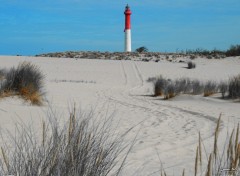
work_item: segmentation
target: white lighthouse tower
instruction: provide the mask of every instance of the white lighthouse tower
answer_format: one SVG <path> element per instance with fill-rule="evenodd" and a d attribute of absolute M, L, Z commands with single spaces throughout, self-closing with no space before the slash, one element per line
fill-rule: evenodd
<path fill-rule="evenodd" d="M 125 30 L 124 28 L 125 36 L 125 52 L 131 52 L 131 17 L 130 19 L 131 12 L 130 7 L 127 5 L 125 9 L 125 13 L 124 11 L 125 17 Z"/>

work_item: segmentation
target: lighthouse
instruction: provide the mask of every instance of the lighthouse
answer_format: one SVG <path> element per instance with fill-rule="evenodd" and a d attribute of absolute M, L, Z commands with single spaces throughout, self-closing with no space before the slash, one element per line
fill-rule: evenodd
<path fill-rule="evenodd" d="M 125 30 L 124 28 L 125 36 L 125 52 L 131 52 L 131 19 L 130 21 L 131 12 L 130 7 L 127 5 L 125 8 L 125 13 L 124 11 L 125 17 Z"/>

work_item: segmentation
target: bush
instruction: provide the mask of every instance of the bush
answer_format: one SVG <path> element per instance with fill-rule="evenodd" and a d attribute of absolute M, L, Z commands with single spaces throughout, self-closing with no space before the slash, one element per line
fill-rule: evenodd
<path fill-rule="evenodd" d="M 190 55 L 190 59 L 192 60 L 197 58 L 197 56 L 195 55 Z"/>
<path fill-rule="evenodd" d="M 217 91 L 217 84 L 216 83 L 212 81 L 208 81 L 204 86 L 204 95 L 205 97 L 215 94 Z"/>
<path fill-rule="evenodd" d="M 168 83 L 168 81 L 164 78 L 161 76 L 155 80 L 154 81 L 154 94 L 155 96 L 159 96 L 163 95 L 164 90 L 166 87 Z"/>
<path fill-rule="evenodd" d="M 239 75 L 232 78 L 231 78 L 229 82 L 225 82 L 217 83 L 213 81 L 209 81 L 205 83 L 202 83 L 198 80 L 191 80 L 188 78 L 182 78 L 174 80 L 167 79 L 162 77 L 163 76 L 157 77 L 152 77 L 147 80 L 149 82 L 153 82 L 154 90 L 154 96 L 164 96 L 164 99 L 168 99 L 176 96 L 182 93 L 198 95 L 203 93 L 204 97 L 210 96 L 218 92 L 218 91 L 222 94 L 222 98 L 225 98 L 226 93 L 228 92 L 228 97 L 233 99 L 238 98 L 240 97 L 240 75 Z"/>
<path fill-rule="evenodd" d="M 192 94 L 197 95 L 202 93 L 204 89 L 204 87 L 203 83 L 202 83 L 198 80 L 193 80 L 192 83 Z"/>
<path fill-rule="evenodd" d="M 2 93 L 3 89 L 3 83 L 5 78 L 6 70 L 4 69 L 0 69 L 0 95 Z"/>
<path fill-rule="evenodd" d="M 229 97 L 234 99 L 235 98 L 240 98 L 240 75 L 230 78 L 229 85 L 228 84 Z"/>
<path fill-rule="evenodd" d="M 172 98 L 176 96 L 176 90 L 174 84 L 171 82 L 167 82 L 169 83 L 165 86 L 164 91 L 164 99 L 167 99 L 165 100 Z"/>
<path fill-rule="evenodd" d="M 240 45 L 232 45 L 229 50 L 226 51 L 226 56 L 240 56 Z"/>
<path fill-rule="evenodd" d="M 222 93 L 222 98 L 225 98 L 225 95 L 228 90 L 228 83 L 224 82 L 222 82 L 219 84 L 219 88 L 221 95 Z"/>
<path fill-rule="evenodd" d="M 124 135 L 115 137 L 110 133 L 112 118 L 106 118 L 100 122 L 96 122 L 91 111 L 89 114 L 82 114 L 76 115 L 75 110 L 70 113 L 70 120 L 61 128 L 54 115 L 50 115 L 47 123 L 43 122 L 39 133 L 41 133 L 40 138 L 30 125 L 29 129 L 25 124 L 16 125 L 16 134 L 12 135 L 8 134 L 8 142 L 4 141 L 5 147 L 1 147 L 2 156 L 0 159 L 0 175 L 42 176 L 50 175 L 55 176 L 59 175 L 66 176 L 78 176 L 82 175 L 91 176 L 97 176 L 106 175 L 111 172 L 116 172 L 115 175 L 120 173 L 123 164 L 121 161 L 119 167 L 116 167 L 117 162 L 117 158 L 121 152 L 122 153 L 126 146 L 122 141 Z"/>
<path fill-rule="evenodd" d="M 4 69 L 0 69 L 0 80 L 3 80 L 5 76 L 6 72 L 6 70 Z"/>
<path fill-rule="evenodd" d="M 43 93 L 42 89 L 43 87 L 43 79 L 44 77 L 38 67 L 32 64 L 27 62 L 23 62 L 16 68 L 12 68 L 8 71 L 7 71 L 5 75 L 5 79 L 2 85 L 2 89 L 6 95 L 19 95 L 26 99 L 26 100 L 30 100 L 33 104 L 41 104 L 41 97 Z"/>
<path fill-rule="evenodd" d="M 175 84 L 174 88 L 175 86 L 175 90 L 176 94 L 185 93 L 189 93 L 191 90 L 191 80 L 188 78 L 182 78 L 175 80 L 175 81 L 174 85 Z"/>
<path fill-rule="evenodd" d="M 135 51 L 139 53 L 145 52 L 149 52 L 148 51 L 147 47 L 143 46 L 138 48 L 135 50 Z"/>
<path fill-rule="evenodd" d="M 153 82 L 154 84 L 154 95 L 157 96 L 164 96 L 164 99 L 168 99 L 176 96 L 179 94 L 183 93 L 188 94 L 195 94 L 195 95 L 203 93 L 204 88 L 204 84 L 197 80 L 191 80 L 188 78 L 182 78 L 174 80 L 166 79 L 161 76 L 158 78 L 153 78 L 153 77 L 148 79 L 148 82 Z"/>
<path fill-rule="evenodd" d="M 192 69 L 196 67 L 196 64 L 194 62 L 190 61 L 188 63 L 188 69 Z"/>

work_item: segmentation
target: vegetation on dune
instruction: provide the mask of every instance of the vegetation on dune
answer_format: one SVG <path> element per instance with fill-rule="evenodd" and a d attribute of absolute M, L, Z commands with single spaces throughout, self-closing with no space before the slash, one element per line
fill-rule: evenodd
<path fill-rule="evenodd" d="M 112 119 L 109 117 L 97 122 L 92 112 L 88 113 L 76 113 L 75 107 L 71 112 L 69 120 L 62 126 L 60 126 L 54 114 L 49 115 L 47 122 L 42 121 L 42 126 L 39 131 L 40 135 L 32 127 L 28 127 L 24 124 L 20 124 L 16 125 L 16 134 L 12 135 L 8 133 L 6 142 L 5 140 L 1 148 L 0 169 L 0 175 L 43 176 L 78 176 L 82 175 L 89 176 L 104 176 L 109 174 L 116 175 L 120 175 L 123 164 L 119 161 L 119 155 L 125 150 L 128 145 L 122 143 L 125 134 L 114 137 L 111 126 Z M 118 167 L 115 165 L 119 162 Z"/>
<path fill-rule="evenodd" d="M 138 59 L 144 61 L 152 61 L 150 60 L 157 62 L 161 60 L 161 59 L 165 60 L 172 61 L 177 58 L 181 58 L 182 57 L 192 59 L 192 60 L 199 57 L 202 57 L 210 59 L 219 59 L 231 56 L 240 56 L 240 45 L 232 45 L 229 49 L 225 51 L 217 50 L 218 49 L 209 50 L 198 48 L 194 50 L 188 49 L 180 51 L 172 52 L 149 52 L 148 48 L 146 46 L 142 46 L 138 48 L 133 52 L 111 52 L 89 51 L 68 51 L 62 52 L 48 53 L 36 55 L 38 57 L 49 57 L 68 58 L 72 58 L 79 59 L 83 58 L 90 59 L 102 59 L 121 60 L 125 60 Z"/>
<path fill-rule="evenodd" d="M 154 90 L 154 96 L 163 96 L 165 100 L 166 99 L 172 98 L 180 94 L 191 94 L 195 95 L 202 94 L 206 97 L 217 93 L 221 93 L 222 94 L 222 98 L 226 98 L 226 94 L 228 93 L 228 98 L 235 99 L 240 98 L 240 75 L 239 75 L 229 79 L 229 81 L 223 82 L 218 83 L 213 81 L 201 82 L 198 80 L 191 80 L 188 78 L 182 78 L 174 80 L 169 79 L 162 77 L 164 76 L 150 78 L 146 81 L 154 83 L 153 84 Z"/>
<path fill-rule="evenodd" d="M 121 175 L 126 157 L 133 146 L 126 150 L 129 145 L 124 144 L 123 140 L 126 133 L 120 136 L 114 136 L 111 130 L 113 129 L 111 125 L 112 120 L 107 118 L 100 122 L 95 120 L 93 113 L 82 113 L 77 115 L 75 108 L 70 114 L 69 119 L 64 126 L 60 126 L 54 115 L 50 115 L 47 122 L 43 121 L 38 135 L 33 129 L 32 126 L 28 126 L 21 124 L 16 125 L 16 134 L 14 135 L 1 133 L 1 135 L 6 137 L 7 141 L 2 141 L 0 161 L 0 175 L 13 175 L 58 176 L 63 176 L 67 175 L 76 176 L 82 175 L 93 176 Z M 213 141 L 213 148 L 210 152 L 206 150 L 203 140 L 199 131 L 199 137 L 197 145 L 194 168 L 194 175 L 202 175 L 211 176 L 234 173 L 239 169 L 240 163 L 240 153 L 239 124 L 227 137 L 223 147 L 219 144 L 221 120 L 220 115 L 215 129 Z M 168 175 L 164 168 L 160 168 L 159 173 L 166 176 Z M 184 168 L 182 175 L 186 175 Z"/>
<path fill-rule="evenodd" d="M 240 73 L 239 75 L 234 77 L 230 78 L 228 87 L 229 95 L 230 98 L 240 98 Z"/>
<path fill-rule="evenodd" d="M 226 82 L 220 82 L 219 86 L 219 90 L 222 95 L 222 98 L 225 98 L 226 93 L 227 93 L 229 88 L 228 84 L 230 83 Z"/>
<path fill-rule="evenodd" d="M 232 45 L 233 46 L 229 47 L 231 48 L 226 51 L 226 56 L 240 56 L 240 45 Z"/>
<path fill-rule="evenodd" d="M 11 69 L 2 71 L 0 73 L 0 77 L 2 78 L 0 81 L 1 82 L 0 87 L 0 96 L 3 97 L 11 96 L 16 95 L 23 97 L 25 100 L 29 100 L 33 104 L 39 105 L 42 103 L 43 87 L 43 81 L 44 77 L 42 73 L 38 67 L 28 62 L 24 62 L 19 64 L 17 68 L 13 67 Z"/>
<path fill-rule="evenodd" d="M 195 56 L 197 55 L 201 57 L 202 56 L 204 56 L 208 58 L 208 59 L 217 58 L 227 57 L 234 56 L 240 56 L 240 45 L 231 45 L 230 48 L 225 51 L 217 50 L 218 49 L 210 50 L 209 50 L 198 48 L 194 50 L 186 50 L 186 52 L 185 53 L 189 55 L 195 55 Z"/>
<path fill-rule="evenodd" d="M 192 56 L 189 58 L 194 59 L 198 56 L 201 57 L 205 57 L 209 59 L 215 58 L 217 59 L 226 57 L 225 51 L 217 50 L 218 49 L 210 50 L 209 50 L 198 48 L 194 50 L 186 50 L 185 54 L 186 52 L 186 54 Z"/>
<path fill-rule="evenodd" d="M 188 63 L 188 67 L 186 68 L 191 69 L 196 68 L 196 64 L 194 62 L 190 61 Z"/>
<path fill-rule="evenodd" d="M 237 127 L 233 128 L 226 136 L 225 140 L 223 145 L 219 143 L 219 139 L 221 138 L 220 133 L 221 129 L 220 129 L 222 121 L 220 115 L 217 121 L 214 133 L 212 150 L 208 151 L 205 145 L 202 137 L 199 131 L 198 138 L 195 159 L 192 175 L 196 176 L 200 175 L 209 176 L 236 176 L 239 174 L 240 164 L 240 153 L 239 126 L 239 122 Z M 161 163 L 160 176 L 168 176 L 168 174 L 162 166 Z M 186 176 L 187 175 L 185 171 L 187 169 L 183 169 L 181 176 Z"/>
<path fill-rule="evenodd" d="M 220 176 L 229 175 L 236 176 L 239 171 L 240 165 L 240 150 L 239 129 L 239 124 L 238 124 L 236 129 L 232 129 L 231 135 L 227 135 L 224 146 L 220 147 L 219 142 L 220 134 L 221 118 L 221 114 L 218 120 L 214 134 L 213 148 L 208 154 L 204 145 L 200 132 L 199 131 L 199 136 L 198 145 L 196 151 L 194 174 L 195 175 L 216 176 Z M 205 154 L 205 158 L 207 165 L 203 165 L 204 156 Z M 204 153 L 202 149 L 204 149 L 206 153 Z"/>
<path fill-rule="evenodd" d="M 148 51 L 147 47 L 143 46 L 138 48 L 135 50 L 135 51 L 139 53 L 145 52 L 149 52 Z"/>
<path fill-rule="evenodd" d="M 218 88 L 219 88 L 216 82 L 212 81 L 207 81 L 204 86 L 204 92 L 203 92 L 205 97 L 211 96 L 212 95 L 218 92 Z"/>

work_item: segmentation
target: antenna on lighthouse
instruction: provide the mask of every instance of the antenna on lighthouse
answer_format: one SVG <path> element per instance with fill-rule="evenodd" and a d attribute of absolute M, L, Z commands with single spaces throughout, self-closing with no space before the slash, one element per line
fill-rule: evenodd
<path fill-rule="evenodd" d="M 125 36 L 125 52 L 131 52 L 131 20 L 130 16 L 132 12 L 131 11 L 129 5 L 127 4 L 125 8 L 125 13 L 124 11 L 125 17 L 125 30 L 124 28 Z"/>

